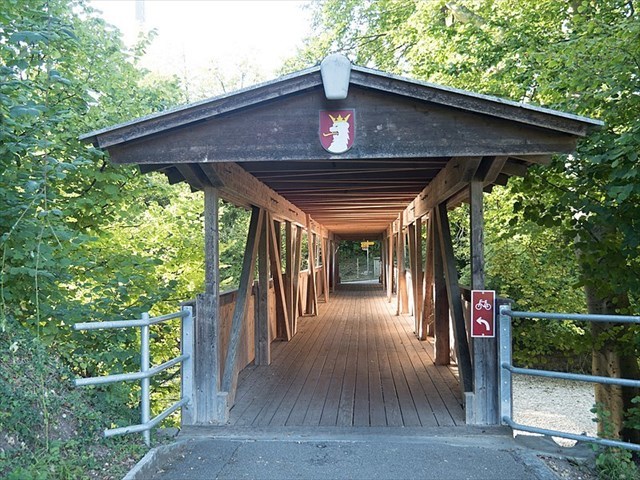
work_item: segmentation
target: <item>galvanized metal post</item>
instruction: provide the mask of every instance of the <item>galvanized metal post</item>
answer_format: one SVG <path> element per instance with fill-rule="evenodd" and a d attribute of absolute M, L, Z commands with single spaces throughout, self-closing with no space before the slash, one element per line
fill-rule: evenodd
<path fill-rule="evenodd" d="M 193 307 L 189 306 L 183 306 L 181 311 L 186 314 L 182 319 L 181 328 L 181 352 L 186 358 L 182 361 L 181 368 L 181 375 L 182 379 L 181 390 L 181 398 L 187 399 L 187 404 L 183 406 L 181 413 L 181 425 L 189 425 L 193 424 L 194 407 L 193 382 L 194 377 L 193 372 L 194 333 L 193 316 Z"/>
<path fill-rule="evenodd" d="M 512 374 L 510 370 L 504 367 L 506 365 L 511 366 L 512 360 L 512 349 L 511 326 L 510 305 L 500 305 L 499 312 L 499 353 L 498 358 L 499 366 L 500 386 L 499 390 L 500 398 L 500 423 L 504 425 L 507 423 L 504 418 L 511 419 L 512 415 Z"/>
<path fill-rule="evenodd" d="M 144 425 L 148 423 L 150 419 L 150 377 L 146 377 L 141 380 L 141 423 Z M 150 360 L 149 337 L 149 324 L 141 326 L 141 372 L 146 372 L 149 370 Z M 143 430 L 143 437 L 146 445 L 150 447 L 150 429 Z M 148 322 L 150 317 L 148 312 L 142 313 L 142 319 Z"/>

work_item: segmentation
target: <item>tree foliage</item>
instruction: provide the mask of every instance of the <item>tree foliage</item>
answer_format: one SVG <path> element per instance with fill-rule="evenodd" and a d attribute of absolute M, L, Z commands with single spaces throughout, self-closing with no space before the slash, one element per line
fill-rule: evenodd
<path fill-rule="evenodd" d="M 161 300 L 171 298 L 179 285 L 185 293 L 190 287 L 181 274 L 193 265 L 186 260 L 194 254 L 191 241 L 190 222 L 200 214 L 185 189 L 177 197 L 160 176 L 140 176 L 136 168 L 111 164 L 103 152 L 78 140 L 81 134 L 173 105 L 182 99 L 177 81 L 148 81 L 146 72 L 135 65 L 148 40 L 144 37 L 132 52 L 123 46 L 118 32 L 104 23 L 83 2 L 7 0 L 0 12 L 0 253 L 0 333 L 11 337 L 13 321 L 29 327 L 81 375 L 96 375 L 110 370 L 125 371 L 138 363 L 135 347 L 139 341 L 135 331 L 119 331 L 100 336 L 73 332 L 69 326 L 78 321 L 113 319 L 116 314 L 129 318 L 151 308 Z M 197 275 L 190 276 L 194 287 L 197 283 Z M 169 258 L 171 252 L 181 255 Z"/>

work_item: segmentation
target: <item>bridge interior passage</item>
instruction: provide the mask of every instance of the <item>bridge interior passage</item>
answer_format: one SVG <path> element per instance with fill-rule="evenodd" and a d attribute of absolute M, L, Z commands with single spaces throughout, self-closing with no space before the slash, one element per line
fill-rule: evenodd
<path fill-rule="evenodd" d="M 290 342 L 275 342 L 270 366 L 250 365 L 241 372 L 235 406 L 230 411 L 230 425 L 241 426 L 449 426 L 465 424 L 461 396 L 455 367 L 434 365 L 433 342 L 420 342 L 413 333 L 413 321 L 409 316 L 395 317 L 395 306 L 388 302 L 379 284 L 343 284 L 317 317 L 305 317 L 300 321 L 298 333 Z"/>

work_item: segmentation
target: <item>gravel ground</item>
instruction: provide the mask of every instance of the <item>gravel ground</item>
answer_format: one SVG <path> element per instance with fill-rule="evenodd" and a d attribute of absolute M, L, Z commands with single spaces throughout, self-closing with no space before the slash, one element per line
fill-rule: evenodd
<path fill-rule="evenodd" d="M 590 411 L 595 402 L 593 384 L 538 377 L 515 375 L 513 379 L 513 412 L 515 421 L 526 425 L 581 434 L 585 433 L 590 436 L 596 436 L 597 426 L 593 419 L 595 415 Z M 569 480 L 598 480 L 593 460 L 566 458 L 562 456 L 538 454 L 538 457 L 543 460 L 558 478 Z M 575 445 L 575 441 L 553 436 L 555 442 L 565 448 Z M 533 435 L 526 432 L 516 431 L 516 435 Z"/>
<path fill-rule="evenodd" d="M 595 402 L 592 384 L 539 377 L 516 375 L 513 379 L 513 404 L 514 420 L 519 423 L 537 427 L 564 431 L 579 434 L 586 433 L 591 436 L 596 436 L 597 425 L 593 420 L 595 415 L 590 411 Z M 574 445 L 574 441 L 556 438 L 559 445 L 568 446 Z"/>

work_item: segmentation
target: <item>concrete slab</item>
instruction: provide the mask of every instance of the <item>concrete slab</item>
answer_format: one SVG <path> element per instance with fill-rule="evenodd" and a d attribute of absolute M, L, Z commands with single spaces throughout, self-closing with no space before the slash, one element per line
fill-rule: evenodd
<path fill-rule="evenodd" d="M 489 480 L 526 480 L 555 479 L 555 475 L 536 457 L 517 445 L 510 436 L 489 433 L 465 435 L 461 428 L 456 436 L 438 436 L 418 435 L 410 431 L 401 436 L 398 432 L 376 431 L 366 435 L 362 432 L 314 432 L 310 429 L 294 431 L 288 438 L 281 433 L 255 432 L 254 439 L 237 431 L 221 430 L 218 436 L 181 437 L 180 447 L 173 458 L 164 457 L 164 462 L 149 466 L 135 478 L 164 480 L 237 479 L 241 478 L 254 479 L 399 479 L 403 478 Z"/>

